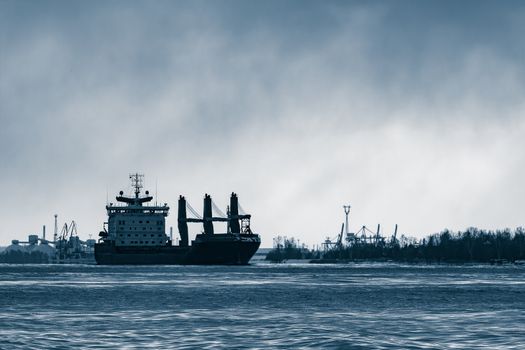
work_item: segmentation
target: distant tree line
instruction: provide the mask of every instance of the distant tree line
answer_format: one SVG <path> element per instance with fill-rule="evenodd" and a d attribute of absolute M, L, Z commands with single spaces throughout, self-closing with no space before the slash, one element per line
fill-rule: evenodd
<path fill-rule="evenodd" d="M 314 250 L 309 250 L 304 244 L 300 245 L 298 241 L 294 238 L 288 238 L 281 236 L 279 236 L 274 239 L 274 245 L 273 249 L 268 252 L 265 259 L 271 261 L 276 262 L 280 262 L 291 259 L 317 259 L 321 258 L 321 252 Z"/>
<path fill-rule="evenodd" d="M 404 262 L 490 262 L 506 260 L 512 262 L 519 260 L 525 260 L 525 230 L 522 226 L 514 230 L 509 229 L 492 231 L 473 228 L 458 232 L 454 232 L 447 230 L 429 236 L 420 240 L 403 236 L 399 239 L 377 244 L 366 244 L 342 245 L 323 250 L 310 250 L 303 246 L 298 246 L 295 239 L 280 239 L 265 259 L 272 261 L 281 261 L 289 259 L 361 260 L 388 260 Z"/>

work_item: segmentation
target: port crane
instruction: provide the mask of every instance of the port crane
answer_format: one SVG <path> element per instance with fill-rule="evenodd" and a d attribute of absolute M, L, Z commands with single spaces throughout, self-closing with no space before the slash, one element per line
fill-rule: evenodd
<path fill-rule="evenodd" d="M 340 233 L 334 238 L 327 237 L 322 244 L 324 250 L 329 250 L 335 248 L 342 248 L 345 241 L 348 246 L 362 244 L 383 245 L 387 243 L 385 238 L 381 234 L 381 226 L 379 223 L 375 232 L 368 228 L 367 226 L 363 225 L 360 230 L 354 233 L 349 231 L 349 214 L 351 206 L 349 205 L 343 205 L 345 216 L 345 222 L 342 224 Z M 395 244 L 397 241 L 397 231 L 398 227 L 396 223 L 394 232 L 390 241 L 390 244 Z"/>
<path fill-rule="evenodd" d="M 70 224 L 64 223 L 61 231 L 54 243 L 55 245 L 58 262 L 67 258 L 80 258 L 83 252 L 82 245 L 85 245 L 87 243 L 79 239 L 76 222 L 73 220 Z"/>

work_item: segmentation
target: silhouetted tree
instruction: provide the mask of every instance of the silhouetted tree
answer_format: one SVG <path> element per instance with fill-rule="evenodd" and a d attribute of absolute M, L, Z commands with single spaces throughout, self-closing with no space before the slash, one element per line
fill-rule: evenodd
<path fill-rule="evenodd" d="M 293 238 L 279 237 L 274 241 L 274 248 L 267 255 L 266 260 L 279 261 L 290 259 L 309 259 L 321 257 L 325 259 L 362 260 L 388 260 L 412 262 L 424 261 L 429 262 L 489 262 L 497 260 L 507 260 L 511 262 L 525 259 L 525 229 L 521 226 L 513 231 L 508 229 L 493 231 L 480 230 L 473 226 L 462 232 L 453 232 L 447 229 L 439 233 L 433 234 L 420 240 L 402 235 L 399 239 L 388 244 L 356 244 L 352 246 L 339 246 L 326 251 L 310 250 L 304 246 L 299 246 L 297 241 Z"/>

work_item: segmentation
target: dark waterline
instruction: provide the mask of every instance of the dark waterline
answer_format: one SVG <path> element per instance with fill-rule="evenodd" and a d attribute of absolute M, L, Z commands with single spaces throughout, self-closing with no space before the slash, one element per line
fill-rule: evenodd
<path fill-rule="evenodd" d="M 194 266 L 155 266 L 143 267 L 51 265 L 0 265 L 0 349 L 86 348 L 175 348 L 180 349 L 203 348 L 242 348 L 265 349 L 307 348 L 350 349 L 406 349 L 445 348 L 522 349 L 525 342 L 525 266 L 409 266 L 386 264 L 310 265 L 277 265 L 258 264 L 244 267 Z"/>

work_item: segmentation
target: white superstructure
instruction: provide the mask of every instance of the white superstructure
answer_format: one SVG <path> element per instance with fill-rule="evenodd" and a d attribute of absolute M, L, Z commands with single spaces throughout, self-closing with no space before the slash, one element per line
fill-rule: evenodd
<path fill-rule="evenodd" d="M 151 201 L 153 197 L 149 196 L 149 192 L 145 190 L 145 196 L 140 195 L 143 175 L 138 174 L 134 174 L 129 176 L 135 189 L 134 196 L 126 197 L 122 190 L 116 198 L 119 203 L 125 203 L 125 205 L 114 205 L 111 203 L 106 206 L 108 217 L 107 236 L 106 240 L 114 241 L 115 246 L 165 246 L 169 240 L 166 234 L 165 223 L 165 218 L 168 214 L 170 208 L 165 204 L 162 206 L 150 206 L 145 204 Z"/>

